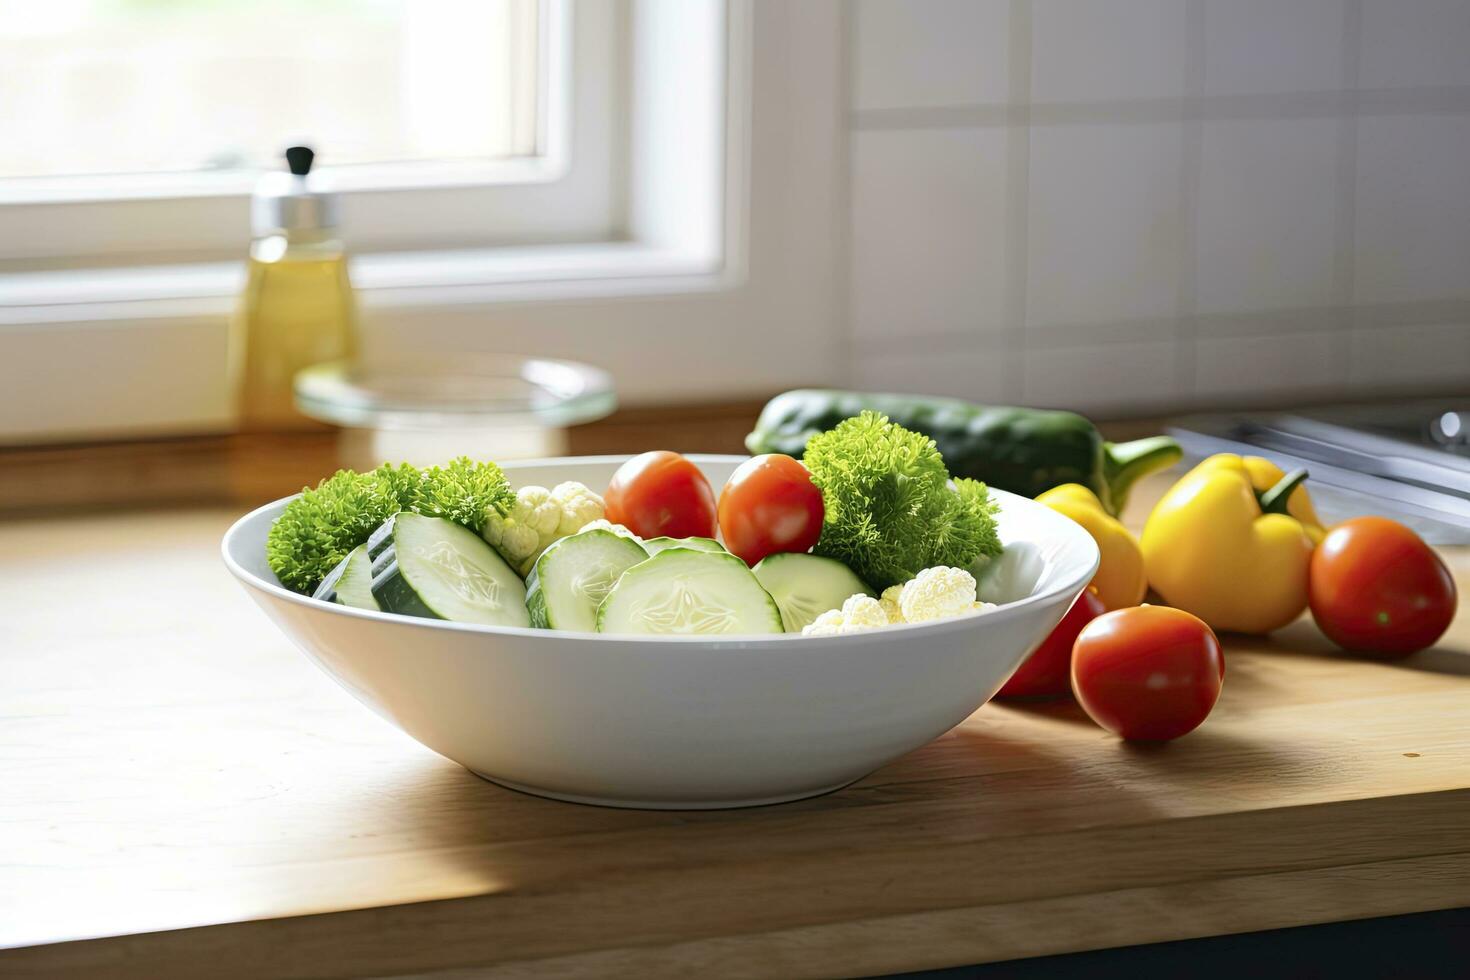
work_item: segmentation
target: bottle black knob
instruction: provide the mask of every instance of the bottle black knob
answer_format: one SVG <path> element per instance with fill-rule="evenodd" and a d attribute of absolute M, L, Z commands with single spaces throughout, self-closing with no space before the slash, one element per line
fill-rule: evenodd
<path fill-rule="evenodd" d="M 285 154 L 291 174 L 298 176 L 306 176 L 310 171 L 314 158 L 314 151 L 307 146 L 294 146 L 287 149 Z"/>

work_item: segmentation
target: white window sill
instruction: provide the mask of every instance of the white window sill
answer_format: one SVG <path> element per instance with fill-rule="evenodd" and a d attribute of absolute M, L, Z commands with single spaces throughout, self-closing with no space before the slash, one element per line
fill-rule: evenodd
<path fill-rule="evenodd" d="M 234 425 L 234 400 L 227 382 L 229 323 L 244 284 L 244 261 L 84 270 L 0 274 L 0 335 L 10 359 L 0 361 L 0 444 L 226 431 Z M 365 344 L 412 345 L 428 330 L 439 330 L 438 342 L 473 350 L 485 337 L 518 350 L 555 343 L 524 322 L 535 306 L 571 302 L 574 307 L 610 309 L 629 297 L 720 296 L 738 293 L 739 277 L 718 260 L 631 242 L 588 245 L 366 255 L 353 260 L 351 272 L 359 299 Z M 599 350 L 595 360 L 608 361 L 609 351 Z M 575 354 L 591 348 L 579 342 Z"/>
<path fill-rule="evenodd" d="M 350 273 L 364 309 L 447 306 L 683 293 L 731 288 L 734 279 L 716 258 L 629 242 L 494 249 L 374 254 L 352 258 Z M 215 315 L 231 310 L 244 284 L 244 262 L 214 262 L 188 264 L 0 274 L 0 324 L 13 325 Z"/>

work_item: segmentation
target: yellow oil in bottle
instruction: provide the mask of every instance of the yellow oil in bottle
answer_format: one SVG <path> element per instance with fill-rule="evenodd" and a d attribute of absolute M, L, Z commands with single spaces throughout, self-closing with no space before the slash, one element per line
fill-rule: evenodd
<path fill-rule="evenodd" d="M 323 362 L 355 357 L 355 307 L 344 251 L 337 241 L 293 242 L 284 234 L 258 239 L 252 246 L 246 286 L 237 325 L 241 427 L 255 431 L 299 428 L 314 425 L 293 406 L 293 379 L 299 370 Z"/>
<path fill-rule="evenodd" d="M 257 184 L 251 210 L 253 233 L 246 287 L 234 325 L 231 346 L 232 372 L 237 390 L 241 428 L 256 432 L 316 426 L 294 408 L 294 377 L 303 369 L 324 362 L 355 358 L 355 306 L 344 247 L 336 234 L 336 198 L 310 174 L 315 155 L 309 147 L 295 146 L 285 151 L 289 172 L 266 173 Z"/>

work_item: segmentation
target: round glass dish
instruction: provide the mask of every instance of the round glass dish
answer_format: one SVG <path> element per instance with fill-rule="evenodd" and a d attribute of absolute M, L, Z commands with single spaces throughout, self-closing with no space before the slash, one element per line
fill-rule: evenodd
<path fill-rule="evenodd" d="M 301 412 L 315 419 L 349 427 L 395 430 L 534 428 L 559 428 L 595 420 L 611 413 L 617 403 L 608 373 L 578 362 L 505 354 L 466 354 L 400 358 L 391 364 L 323 363 L 297 373 L 294 384 L 296 405 Z"/>

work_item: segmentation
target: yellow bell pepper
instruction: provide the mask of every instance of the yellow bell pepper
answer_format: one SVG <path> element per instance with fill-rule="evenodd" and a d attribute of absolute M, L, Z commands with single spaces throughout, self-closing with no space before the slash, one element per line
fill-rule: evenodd
<path fill-rule="evenodd" d="M 1300 485 L 1306 474 L 1302 469 L 1287 475 L 1268 460 L 1222 453 L 1206 459 L 1177 482 L 1156 505 L 1146 523 L 1140 541 L 1149 582 L 1167 603 L 1194 614 L 1217 630 L 1263 633 L 1288 625 L 1304 611 L 1308 602 L 1308 567 L 1313 550 L 1324 533 L 1305 488 Z"/>
<path fill-rule="evenodd" d="M 1144 599 L 1148 583 L 1140 544 L 1120 521 L 1108 514 L 1102 502 L 1095 493 L 1083 485 L 1071 483 L 1056 487 L 1041 494 L 1037 500 L 1080 524 L 1096 540 L 1101 556 L 1100 566 L 1091 583 L 1102 603 L 1110 610 L 1136 606 Z"/>

